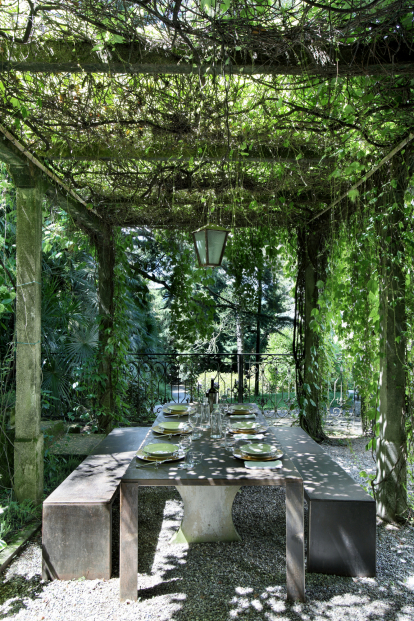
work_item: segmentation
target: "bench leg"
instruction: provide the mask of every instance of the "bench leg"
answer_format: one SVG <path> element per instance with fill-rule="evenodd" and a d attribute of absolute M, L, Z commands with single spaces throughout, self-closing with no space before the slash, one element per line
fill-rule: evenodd
<path fill-rule="evenodd" d="M 376 505 L 374 501 L 319 501 L 309 500 L 308 504 L 309 508 L 308 565 L 308 572 L 358 577 L 371 577 L 376 575 Z"/>
<path fill-rule="evenodd" d="M 43 508 L 43 529 L 42 546 L 43 564 L 42 575 L 44 580 L 71 580 L 80 578 L 109 580 L 111 576 L 112 558 L 112 504 L 108 503 L 84 504 L 66 504 L 56 505 L 44 503 Z"/>
<path fill-rule="evenodd" d="M 303 485 L 302 481 L 292 480 L 286 480 L 286 566 L 287 588 L 287 599 L 293 601 L 305 601 L 305 578 L 304 555 L 304 504 Z"/>
<path fill-rule="evenodd" d="M 137 600 L 138 582 L 138 485 L 121 482 L 120 499 L 120 600 Z"/>

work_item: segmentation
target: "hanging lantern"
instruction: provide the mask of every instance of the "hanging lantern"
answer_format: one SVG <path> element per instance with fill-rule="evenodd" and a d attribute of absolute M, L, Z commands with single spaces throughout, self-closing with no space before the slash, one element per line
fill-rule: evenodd
<path fill-rule="evenodd" d="M 193 232 L 194 242 L 198 262 L 200 267 L 217 267 L 221 265 L 227 240 L 228 235 L 230 231 L 220 226 L 209 224 Z"/>

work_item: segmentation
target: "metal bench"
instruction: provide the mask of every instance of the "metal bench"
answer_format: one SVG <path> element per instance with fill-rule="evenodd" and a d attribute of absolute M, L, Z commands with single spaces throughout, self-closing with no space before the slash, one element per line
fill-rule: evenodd
<path fill-rule="evenodd" d="M 308 503 L 309 513 L 307 561 L 307 572 L 359 577 L 368 577 L 376 575 L 376 504 L 374 499 L 335 462 L 301 428 L 283 428 L 279 427 L 272 430 L 303 478 L 305 497 Z"/>
<path fill-rule="evenodd" d="M 111 554 L 112 532 L 112 504 L 121 479 L 138 449 L 146 437 L 149 428 L 121 428 L 113 430 L 60 486 L 43 502 L 43 540 L 42 544 L 43 562 L 43 579 L 59 579 L 68 580 L 83 577 L 89 579 L 109 579 L 111 575 L 112 561 Z"/>

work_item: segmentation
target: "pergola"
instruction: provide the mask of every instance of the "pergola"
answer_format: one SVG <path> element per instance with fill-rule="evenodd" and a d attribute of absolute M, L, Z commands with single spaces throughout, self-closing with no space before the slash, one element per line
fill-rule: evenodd
<path fill-rule="evenodd" d="M 3 0 L 0 19 L 0 159 L 7 163 L 17 189 L 17 385 L 15 463 L 15 486 L 18 497 L 40 501 L 42 493 L 43 436 L 40 432 L 40 389 L 41 381 L 40 326 L 42 203 L 45 196 L 59 204 L 90 237 L 97 248 L 100 311 L 104 318 L 100 338 L 103 348 L 113 321 L 114 228 L 146 226 L 190 231 L 209 221 L 234 227 L 281 226 L 298 237 L 298 276 L 296 291 L 296 350 L 298 381 L 303 386 L 312 351 L 311 312 L 317 302 L 317 283 L 332 230 L 359 208 L 365 194 L 381 183 L 378 164 L 397 160 L 412 139 L 414 61 L 412 7 L 408 0 L 363 2 L 351 6 L 339 0 L 328 5 L 308 0 L 266 4 L 260 1 L 228 2 L 165 0 L 127 2 L 51 1 L 46 4 Z M 401 422 L 393 411 L 402 398 L 397 379 L 389 373 L 384 384 L 382 439 L 384 467 L 393 472 L 401 451 Z M 406 186 L 412 173 L 412 159 L 399 160 L 399 177 Z M 349 201 L 346 194 L 359 182 L 363 191 L 358 201 Z M 397 319 L 390 313 L 385 327 L 391 340 Z M 112 396 L 109 384 L 102 404 L 111 410 Z M 398 348 L 394 341 L 389 364 L 396 365 Z M 386 355 L 382 373 L 388 373 Z M 307 404 L 310 421 L 313 405 Z"/>

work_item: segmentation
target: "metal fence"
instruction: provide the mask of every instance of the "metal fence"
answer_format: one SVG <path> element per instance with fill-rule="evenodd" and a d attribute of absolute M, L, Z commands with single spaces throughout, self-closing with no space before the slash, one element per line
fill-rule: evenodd
<path fill-rule="evenodd" d="M 254 402 L 263 408 L 275 409 L 279 416 L 298 415 L 295 381 L 295 368 L 293 356 L 286 354 L 258 354 L 244 353 L 242 354 L 130 354 L 128 358 L 129 366 L 129 380 L 134 389 L 136 406 L 152 412 L 156 405 L 172 402 L 200 401 L 210 388 L 212 379 L 221 402 L 233 403 Z M 341 366 L 339 371 L 326 378 L 321 390 L 322 404 L 326 419 L 346 415 L 355 415 L 357 411 L 356 405 L 357 395 L 355 387 Z"/>
<path fill-rule="evenodd" d="M 264 407 L 279 409 L 293 409 L 296 405 L 294 361 L 291 355 L 263 354 L 244 354 L 138 354 L 129 356 L 130 377 L 137 387 L 139 397 L 143 405 L 151 407 L 160 403 L 173 402 L 199 401 L 210 388 L 212 380 L 221 402 L 255 402 Z"/>

